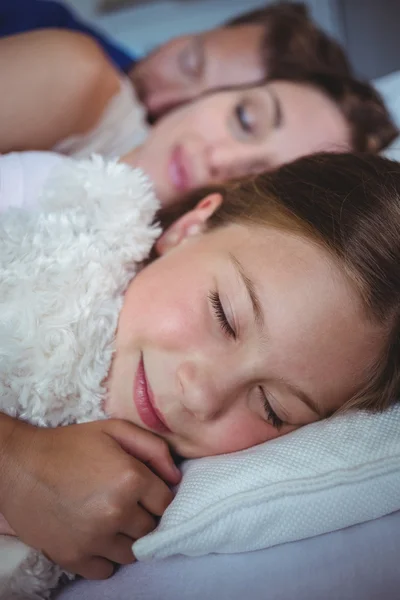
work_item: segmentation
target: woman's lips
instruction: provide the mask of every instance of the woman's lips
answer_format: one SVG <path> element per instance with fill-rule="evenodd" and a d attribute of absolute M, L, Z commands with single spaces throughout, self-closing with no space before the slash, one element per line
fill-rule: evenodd
<path fill-rule="evenodd" d="M 187 192 L 192 186 L 190 170 L 190 166 L 183 150 L 182 146 L 178 145 L 173 150 L 169 163 L 168 168 L 170 179 L 177 190 L 182 193 Z"/>
<path fill-rule="evenodd" d="M 156 433 L 170 433 L 169 429 L 163 420 L 163 416 L 158 411 L 154 404 L 154 398 L 151 390 L 148 384 L 144 366 L 143 357 L 142 354 L 140 360 L 134 382 L 134 390 L 133 399 L 140 418 L 145 425 Z"/>

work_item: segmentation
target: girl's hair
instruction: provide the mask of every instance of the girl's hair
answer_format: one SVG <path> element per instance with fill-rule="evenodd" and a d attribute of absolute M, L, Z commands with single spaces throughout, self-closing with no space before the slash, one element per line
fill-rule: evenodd
<path fill-rule="evenodd" d="M 358 408 L 376 411 L 382 410 L 398 400 L 400 388 L 400 164 L 375 155 L 347 154 L 319 154 L 300 159 L 277 170 L 225 188 L 225 200 L 211 220 L 210 226 L 215 227 L 234 222 L 262 226 L 272 226 L 307 237 L 326 249 L 343 267 L 359 294 L 368 318 L 382 328 L 382 336 L 386 339 L 385 349 L 363 389 L 341 409 Z"/>

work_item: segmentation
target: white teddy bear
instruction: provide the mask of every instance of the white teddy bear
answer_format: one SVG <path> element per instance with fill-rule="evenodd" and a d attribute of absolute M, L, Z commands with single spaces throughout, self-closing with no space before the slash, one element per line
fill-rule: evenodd
<path fill-rule="evenodd" d="M 36 210 L 10 208 L 0 216 L 0 411 L 37 425 L 50 427 L 106 418 L 102 405 L 106 391 L 102 385 L 111 362 L 115 332 L 125 290 L 143 260 L 147 257 L 161 230 L 152 223 L 159 205 L 145 176 L 139 171 L 114 161 L 106 163 L 97 155 L 90 160 L 80 161 L 68 160 L 55 168 L 44 188 Z M 27 547 L 15 538 L 0 535 L 0 599 L 47 599 L 63 573 L 60 567 L 52 563 L 39 552 Z"/>

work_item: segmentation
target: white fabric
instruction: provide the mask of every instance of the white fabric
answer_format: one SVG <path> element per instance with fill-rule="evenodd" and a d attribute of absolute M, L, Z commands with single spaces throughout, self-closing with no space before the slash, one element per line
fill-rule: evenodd
<path fill-rule="evenodd" d="M 373 81 L 374 85 L 381 94 L 390 113 L 391 114 L 396 125 L 400 130 L 400 70 Z M 386 157 L 400 161 L 400 134 L 383 153 Z"/>
<path fill-rule="evenodd" d="M 76 581 L 56 596 L 57 600 L 399 600 L 400 580 L 399 560 L 400 552 L 400 511 L 379 519 L 320 536 L 259 551 L 236 554 L 214 554 L 198 557 L 176 556 L 157 561 L 137 562 L 130 566 L 119 569 L 113 577 L 105 581 Z"/>
<path fill-rule="evenodd" d="M 355 412 L 310 425 L 283 437 L 235 454 L 188 461 L 184 467 L 184 476 L 176 497 L 165 513 L 158 528 L 153 532 L 135 543 L 133 549 L 138 559 L 161 558 L 176 554 L 193 556 L 209 553 L 225 553 L 242 552 L 264 548 L 321 534 L 380 517 L 400 509 L 400 404 L 383 413 L 375 415 Z"/>
<path fill-rule="evenodd" d="M 103 403 L 106 392 L 104 381 L 109 370 L 114 350 L 115 333 L 124 295 L 128 285 L 148 255 L 161 230 L 152 224 L 159 206 L 148 180 L 141 171 L 95 156 L 92 160 L 80 161 L 65 158 L 61 165 L 52 169 L 38 198 L 37 207 L 27 210 L 11 207 L 2 214 L 0 220 L 0 411 L 37 425 L 50 427 L 105 418 Z M 14 540 L 14 559 L 10 554 L 10 539 L 0 535 L 0 563 L 4 568 L 0 576 L 0 600 L 49 598 L 51 589 L 55 587 L 62 571 L 37 550 L 30 550 L 27 556 L 21 541 Z"/>
<path fill-rule="evenodd" d="M 18 208 L 33 208 L 36 204 L 43 188 L 53 169 L 58 165 L 69 160 L 69 159 L 51 152 L 39 152 L 32 151 L 28 152 L 16 152 L 4 155 L 0 155 L 0 212 L 11 206 Z"/>
<path fill-rule="evenodd" d="M 121 79 L 121 87 L 119 93 L 114 96 L 105 110 L 101 119 L 92 130 L 85 134 L 71 136 L 59 142 L 54 146 L 53 150 L 76 158 L 88 158 L 95 152 L 106 158 L 117 158 L 142 144 L 147 137 L 149 129 L 146 119 L 146 113 L 144 107 L 140 102 L 129 79 L 125 77 Z"/>

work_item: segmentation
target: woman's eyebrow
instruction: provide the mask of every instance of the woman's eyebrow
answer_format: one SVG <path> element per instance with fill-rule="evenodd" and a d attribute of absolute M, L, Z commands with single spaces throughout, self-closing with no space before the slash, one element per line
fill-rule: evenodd
<path fill-rule="evenodd" d="M 265 324 L 263 311 L 261 305 L 254 283 L 248 276 L 245 271 L 241 263 L 233 253 L 229 253 L 229 258 L 235 269 L 240 278 L 245 286 L 251 301 L 253 309 L 254 319 L 258 327 L 262 330 L 265 328 Z"/>
<path fill-rule="evenodd" d="M 272 100 L 273 106 L 273 121 L 272 119 L 274 129 L 278 129 L 282 124 L 283 120 L 282 108 L 281 103 L 277 95 L 270 89 L 268 89 L 268 91 Z"/>

